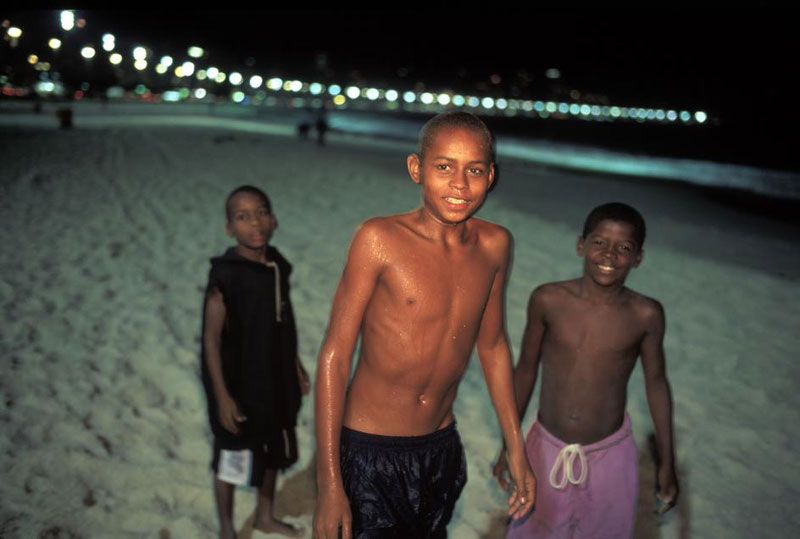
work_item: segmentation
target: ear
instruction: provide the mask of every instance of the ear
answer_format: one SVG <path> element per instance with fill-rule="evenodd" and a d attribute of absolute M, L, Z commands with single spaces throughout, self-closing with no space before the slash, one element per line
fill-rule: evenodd
<path fill-rule="evenodd" d="M 491 162 L 489 168 L 488 183 L 488 187 L 490 187 L 493 185 L 495 177 L 495 167 L 493 162 Z"/>
<path fill-rule="evenodd" d="M 225 229 L 226 236 L 233 237 L 233 232 L 229 221 L 226 220 Z"/>
<path fill-rule="evenodd" d="M 583 256 L 584 252 L 584 243 L 585 239 L 582 235 L 578 235 L 577 240 L 576 249 L 578 256 Z"/>
<path fill-rule="evenodd" d="M 644 251 L 643 248 L 640 248 L 632 264 L 634 268 L 639 266 L 642 260 L 644 255 Z"/>
<path fill-rule="evenodd" d="M 416 153 L 408 154 L 407 161 L 407 166 L 409 174 L 412 180 L 415 183 L 419 184 L 421 179 L 420 173 L 421 163 L 420 157 Z"/>

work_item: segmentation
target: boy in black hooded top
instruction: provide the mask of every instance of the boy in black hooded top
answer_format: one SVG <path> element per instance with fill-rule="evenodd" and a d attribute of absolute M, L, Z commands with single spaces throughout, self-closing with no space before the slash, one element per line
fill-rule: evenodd
<path fill-rule="evenodd" d="M 236 239 L 237 244 L 220 257 L 212 258 L 204 306 L 202 375 L 208 399 L 209 417 L 214 437 L 212 468 L 216 474 L 214 486 L 220 523 L 220 538 L 234 538 L 233 503 L 234 485 L 239 484 L 259 487 L 254 527 L 264 532 L 298 536 L 303 532 L 273 517 L 274 492 L 277 470 L 287 467 L 297 461 L 297 444 L 294 429 L 302 395 L 309 391 L 309 379 L 298 358 L 296 329 L 289 293 L 290 263 L 268 242 L 278 224 L 266 194 L 258 188 L 243 185 L 232 192 L 226 200 L 226 233 Z"/>

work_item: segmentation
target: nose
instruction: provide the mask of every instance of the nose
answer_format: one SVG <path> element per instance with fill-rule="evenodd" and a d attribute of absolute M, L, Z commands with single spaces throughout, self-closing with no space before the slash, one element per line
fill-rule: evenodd
<path fill-rule="evenodd" d="M 455 174 L 450 178 L 449 186 L 455 189 L 460 191 L 468 188 L 468 183 L 466 175 L 466 171 L 461 171 L 463 173 Z"/>

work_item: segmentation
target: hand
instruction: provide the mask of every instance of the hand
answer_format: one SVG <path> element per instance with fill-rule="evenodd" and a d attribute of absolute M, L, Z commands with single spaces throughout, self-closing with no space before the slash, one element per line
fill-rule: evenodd
<path fill-rule="evenodd" d="M 338 539 L 340 526 L 342 531 L 341 539 L 351 539 L 351 525 L 352 517 L 348 499 L 340 486 L 319 491 L 313 523 L 313 539 Z"/>
<path fill-rule="evenodd" d="M 516 455 L 509 455 L 509 467 L 513 483 L 511 496 L 508 501 L 509 507 L 508 513 L 516 520 L 524 516 L 533 508 L 535 501 L 536 479 L 534 474 L 528 462 L 527 457 L 524 451 L 518 451 Z"/>
<path fill-rule="evenodd" d="M 500 451 L 493 467 L 493 474 L 499 485 L 504 491 L 508 489 L 510 484 L 509 479 L 509 472 L 506 451 L 504 445 Z"/>
<path fill-rule="evenodd" d="M 234 434 L 238 434 L 241 433 L 237 424 L 246 421 L 247 418 L 241 413 L 236 403 L 228 394 L 221 396 L 218 400 L 218 415 L 220 423 L 224 429 Z"/>
<path fill-rule="evenodd" d="M 310 391 L 310 380 L 307 372 L 302 365 L 298 357 L 296 362 L 298 378 L 302 395 L 307 395 Z"/>
<path fill-rule="evenodd" d="M 679 490 L 676 476 L 673 467 L 660 467 L 658 473 L 658 490 L 656 494 L 656 501 L 658 508 L 656 512 L 660 515 L 665 513 L 675 506 Z"/>

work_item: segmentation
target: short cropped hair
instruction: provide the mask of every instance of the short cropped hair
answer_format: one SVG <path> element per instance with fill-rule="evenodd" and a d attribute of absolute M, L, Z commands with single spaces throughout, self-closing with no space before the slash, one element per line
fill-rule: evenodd
<path fill-rule="evenodd" d="M 270 200 L 264 191 L 256 187 L 249 185 L 244 185 L 238 187 L 231 192 L 226 199 L 225 208 L 227 220 L 230 221 L 231 217 L 231 200 L 237 195 L 241 193 L 247 193 L 252 194 L 258 197 L 262 200 L 270 214 L 272 214 L 272 209 Z"/>
<path fill-rule="evenodd" d="M 426 151 L 431 145 L 436 134 L 443 128 L 464 128 L 472 130 L 482 136 L 489 155 L 490 162 L 494 162 L 494 138 L 491 132 L 482 120 L 474 114 L 469 112 L 457 110 L 452 110 L 436 115 L 425 123 L 420 132 L 417 150 L 420 159 L 424 159 L 424 155 Z"/>
<path fill-rule="evenodd" d="M 634 229 L 634 238 L 640 250 L 643 246 L 646 235 L 646 227 L 644 219 L 636 209 L 629 205 L 618 202 L 611 202 L 595 207 L 588 215 L 584 224 L 582 236 L 585 239 L 598 225 L 602 220 L 610 220 L 630 224 Z"/>

